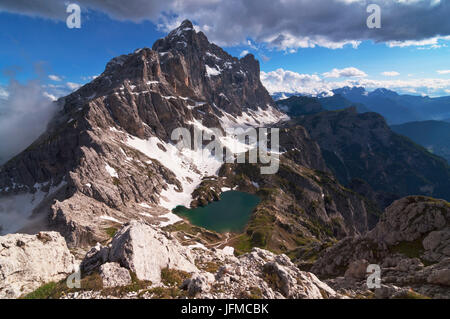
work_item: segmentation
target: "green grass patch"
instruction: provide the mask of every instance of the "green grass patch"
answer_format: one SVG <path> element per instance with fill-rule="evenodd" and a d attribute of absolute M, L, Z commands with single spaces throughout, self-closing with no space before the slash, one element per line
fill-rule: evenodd
<path fill-rule="evenodd" d="M 105 231 L 107 235 L 111 238 L 113 238 L 117 232 L 118 230 L 118 228 L 112 227 L 108 227 L 110 228 L 106 228 Z"/>
<path fill-rule="evenodd" d="M 167 286 L 173 286 L 178 287 L 182 284 L 184 280 L 190 278 L 190 274 L 186 272 L 179 270 L 167 268 L 165 268 L 161 270 L 161 282 Z"/>
<path fill-rule="evenodd" d="M 392 253 L 399 253 L 404 255 L 410 258 L 420 258 L 424 251 L 424 248 L 422 244 L 422 239 L 420 238 L 416 240 L 411 242 L 407 242 L 405 241 L 391 247 L 390 249 Z"/>

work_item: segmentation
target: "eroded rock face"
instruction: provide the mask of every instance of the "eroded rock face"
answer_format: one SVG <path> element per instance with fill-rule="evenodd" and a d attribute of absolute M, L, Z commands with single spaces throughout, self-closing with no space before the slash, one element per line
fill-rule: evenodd
<path fill-rule="evenodd" d="M 324 251 L 310 270 L 320 276 L 334 277 L 341 276 L 345 271 L 345 277 L 364 281 L 368 274 L 364 274 L 364 265 L 377 264 L 381 266 L 381 279 L 383 284 L 391 284 L 401 287 L 412 288 L 426 295 L 438 298 L 450 298 L 450 291 L 448 287 L 448 273 L 450 258 L 450 242 L 448 236 L 450 229 L 450 205 L 447 201 L 418 196 L 411 196 L 397 201 L 388 207 L 375 228 L 363 236 L 346 238 Z M 334 280 L 335 287 L 345 287 L 349 282 L 343 284 L 342 280 Z M 360 291 L 366 283 L 360 282 Z"/>
<path fill-rule="evenodd" d="M 135 273 L 138 279 L 150 281 L 158 284 L 161 280 L 161 269 L 168 267 L 169 268 L 181 270 L 188 272 L 194 272 L 198 270 L 193 261 L 193 257 L 189 250 L 180 245 L 176 240 L 171 239 L 169 235 L 142 222 L 132 221 L 122 227 L 118 233 L 117 233 L 108 247 L 103 247 L 99 245 L 91 250 L 81 264 L 81 268 L 82 272 L 89 272 L 94 270 L 99 266 L 107 262 L 115 262 Z"/>
<path fill-rule="evenodd" d="M 36 235 L 15 234 L 11 234 L 0 237 L 0 298 L 16 298 L 32 291 L 44 284 L 53 281 L 58 281 L 63 279 L 74 272 L 75 262 L 74 258 L 68 249 L 64 238 L 59 234 L 55 232 L 41 232 Z"/>

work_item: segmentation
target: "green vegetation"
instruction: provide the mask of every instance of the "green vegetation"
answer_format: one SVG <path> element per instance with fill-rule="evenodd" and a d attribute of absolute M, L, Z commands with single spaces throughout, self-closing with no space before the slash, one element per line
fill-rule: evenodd
<path fill-rule="evenodd" d="M 222 265 L 216 262 L 209 261 L 203 264 L 196 263 L 197 268 L 198 268 L 201 270 L 209 272 L 215 274 L 218 270 L 220 267 Z"/>
<path fill-rule="evenodd" d="M 422 243 L 422 238 L 417 239 L 417 240 L 410 242 L 405 241 L 398 244 L 390 248 L 391 252 L 395 253 L 399 253 L 404 255 L 410 258 L 419 258 L 423 254 L 424 250 Z"/>
<path fill-rule="evenodd" d="M 154 299 L 174 299 L 179 298 L 186 297 L 186 292 L 176 287 L 171 287 L 167 288 L 161 287 L 155 287 L 150 289 L 140 292 L 138 296 L 141 297 L 146 293 L 150 294 Z"/>
<path fill-rule="evenodd" d="M 189 273 L 179 270 L 167 268 L 165 268 L 161 270 L 161 282 L 167 286 L 176 287 L 182 286 L 181 285 L 186 279 L 190 278 L 190 277 Z"/>
<path fill-rule="evenodd" d="M 410 290 L 404 295 L 403 295 L 396 297 L 393 298 L 397 299 L 431 299 L 430 297 L 423 295 L 412 290 Z"/>
<path fill-rule="evenodd" d="M 118 230 L 118 228 L 114 227 L 108 227 L 110 228 L 106 228 L 105 231 L 107 235 L 111 238 L 113 238 L 117 232 Z"/>
<path fill-rule="evenodd" d="M 57 299 L 70 293 L 85 291 L 99 291 L 102 296 L 113 296 L 120 297 L 130 292 L 136 292 L 145 289 L 152 284 L 150 281 L 143 281 L 138 279 L 134 273 L 130 272 L 130 275 L 132 280 L 131 284 L 124 286 L 108 288 L 104 288 L 100 275 L 96 273 L 86 276 L 81 279 L 81 288 L 68 288 L 65 279 L 57 283 L 53 282 L 45 284 L 23 297 L 25 299 Z"/>
<path fill-rule="evenodd" d="M 30 293 L 23 297 L 25 299 L 48 299 L 58 288 L 58 283 L 52 282 L 45 284 L 38 288 L 34 291 Z"/>
<path fill-rule="evenodd" d="M 120 180 L 116 177 L 114 177 L 112 178 L 113 184 L 114 185 L 118 187 L 120 184 L 121 186 L 121 184 Z"/>

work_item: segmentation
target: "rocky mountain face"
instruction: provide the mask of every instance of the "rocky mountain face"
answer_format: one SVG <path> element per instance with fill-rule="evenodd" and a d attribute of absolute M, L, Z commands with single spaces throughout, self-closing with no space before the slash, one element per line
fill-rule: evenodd
<path fill-rule="evenodd" d="M 347 237 L 321 253 L 311 270 L 321 278 L 335 277 L 325 282 L 339 291 L 347 290 L 357 294 L 366 290 L 367 266 L 371 264 L 378 264 L 381 269 L 381 280 L 384 286 L 378 292 L 377 296 L 384 298 L 406 293 L 400 287 L 412 288 L 423 295 L 438 298 L 450 298 L 450 203 L 432 198 L 416 196 L 410 196 L 397 201 L 387 208 L 376 227 L 364 235 L 356 237 Z"/>
<path fill-rule="evenodd" d="M 0 224 L 4 232 L 33 231 L 48 228 L 59 230 L 73 247 L 107 239 L 105 232 L 110 226 L 134 218 L 164 221 L 172 217 L 165 208 L 174 208 L 170 202 L 175 197 L 183 197 L 181 204 L 189 204 L 189 196 L 204 176 L 214 175 L 220 164 L 213 162 L 200 165 L 190 153 L 183 157 L 169 141 L 172 131 L 177 127 L 196 128 L 218 127 L 222 129 L 242 125 L 262 125 L 280 120 L 287 117 L 272 107 L 273 102 L 259 79 L 259 65 L 252 55 L 239 59 L 232 57 L 215 45 L 208 42 L 203 33 L 195 31 L 189 21 L 185 21 L 181 26 L 154 44 L 153 49 L 146 48 L 112 59 L 98 78 L 58 102 L 61 109 L 47 131 L 27 149 L 0 168 Z M 11 203 L 20 202 L 25 204 L 11 207 Z M 170 160 L 178 159 L 170 168 Z"/>
<path fill-rule="evenodd" d="M 99 77 L 58 102 L 61 110 L 46 132 L 26 150 L 0 168 L 0 223 L 6 232 L 33 232 L 46 229 L 56 230 L 64 236 L 71 247 L 87 246 L 110 239 L 111 231 L 127 221 L 135 218 L 164 226 L 180 219 L 169 211 L 178 205 L 203 205 L 220 197 L 222 186 L 259 193 L 265 204 L 274 196 L 272 190 L 281 188 L 286 201 L 258 223 L 258 231 L 249 230 L 244 240 L 246 244 L 272 247 L 280 252 L 287 252 L 298 246 L 298 238 L 335 238 L 368 231 L 376 214 L 366 200 L 345 190 L 327 173 L 328 169 L 317 144 L 300 125 L 284 126 L 280 134 L 282 170 L 270 178 L 254 172 L 259 168 L 240 164 L 227 166 L 211 156 L 205 160 L 203 152 L 196 150 L 178 150 L 171 139 L 172 130 L 181 127 L 209 131 L 212 127 L 224 131 L 235 128 L 281 126 L 275 123 L 288 119 L 286 115 L 275 108 L 275 104 L 259 80 L 259 64 L 251 54 L 241 59 L 234 58 L 217 46 L 209 42 L 203 33 L 195 31 L 190 21 L 185 21 L 176 29 L 155 43 L 152 49 L 146 48 L 112 59 Z M 264 223 L 270 218 L 277 218 L 276 229 L 269 234 Z M 218 138 L 228 148 L 235 146 L 232 135 Z M 206 189 L 210 176 L 218 180 L 220 173 L 225 179 Z M 11 207 L 10 203 L 24 202 L 24 206 Z M 297 178 L 306 190 L 299 188 Z M 260 186 L 249 187 L 258 181 Z M 284 229 L 281 236 L 277 229 Z M 321 178 L 322 171 L 327 177 Z"/>
<path fill-rule="evenodd" d="M 319 143 L 324 157 L 328 166 L 343 185 L 347 185 L 356 191 L 379 203 L 380 207 L 387 207 L 393 200 L 412 194 L 420 194 L 450 200 L 450 169 L 445 160 L 436 156 L 404 137 L 393 132 L 380 115 L 373 113 L 358 114 L 353 107 L 342 111 L 326 112 L 314 115 L 304 116 L 295 120 L 298 123 L 306 128 L 313 139 Z"/>

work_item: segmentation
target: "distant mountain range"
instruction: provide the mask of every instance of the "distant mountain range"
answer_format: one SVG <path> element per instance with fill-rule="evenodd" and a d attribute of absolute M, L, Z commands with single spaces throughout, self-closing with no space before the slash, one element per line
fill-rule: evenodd
<path fill-rule="evenodd" d="M 369 92 L 363 87 L 345 87 L 333 90 L 334 95 L 330 97 L 324 94 L 317 96 L 324 109 L 329 110 L 335 110 L 355 106 L 360 113 L 371 111 L 381 114 L 387 121 L 389 125 L 400 124 L 414 121 L 437 120 L 449 121 L 450 115 L 450 96 L 433 98 L 427 96 L 401 95 L 394 91 L 382 88 Z M 275 100 L 285 99 L 296 94 L 277 93 L 273 95 Z"/>
<path fill-rule="evenodd" d="M 292 120 L 306 128 L 312 139 L 318 142 L 327 165 L 342 184 L 375 201 L 382 207 L 386 207 L 394 200 L 409 194 L 417 194 L 448 199 L 450 198 L 450 167 L 445 160 L 428 152 L 422 147 L 416 144 L 409 139 L 396 133 L 399 129 L 393 131 L 379 114 L 373 113 L 358 114 L 355 108 L 349 108 L 344 110 L 334 111 L 325 111 L 315 114 L 298 116 Z M 427 128 L 420 128 L 419 134 L 425 132 Z M 429 139 L 434 141 L 430 130 Z"/>
<path fill-rule="evenodd" d="M 409 137 L 410 139 L 426 148 L 431 152 L 444 158 L 450 163 L 450 123 L 443 121 L 437 121 L 429 120 L 431 121 L 412 122 L 399 125 L 395 125 L 391 126 L 392 130 L 399 134 Z"/>

